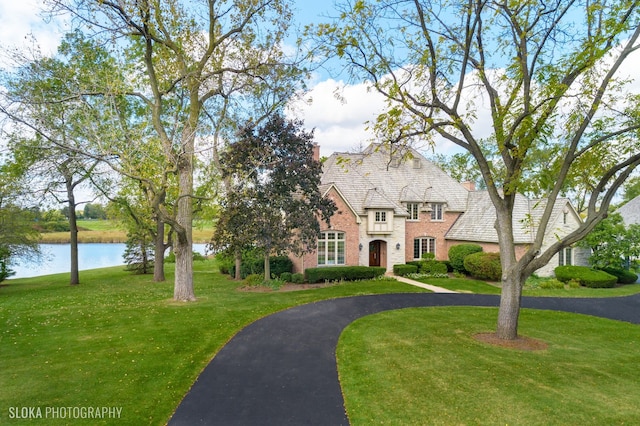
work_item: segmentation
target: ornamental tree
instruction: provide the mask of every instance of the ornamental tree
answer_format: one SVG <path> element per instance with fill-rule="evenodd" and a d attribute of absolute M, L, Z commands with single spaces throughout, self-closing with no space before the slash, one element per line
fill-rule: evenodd
<path fill-rule="evenodd" d="M 231 190 L 227 197 L 228 201 L 224 206 L 214 239 L 219 247 L 232 247 L 237 251 L 251 244 L 265 251 L 265 279 L 270 280 L 269 256 L 273 253 L 289 252 L 297 255 L 314 249 L 320 229 L 319 220 L 328 221 L 336 208 L 333 202 L 320 194 L 321 163 L 313 158 L 313 132 L 304 132 L 301 121 L 288 121 L 281 115 L 275 114 L 260 126 L 248 125 L 241 130 L 237 141 L 229 146 L 228 150 L 221 158 L 223 174 L 228 179 Z"/>

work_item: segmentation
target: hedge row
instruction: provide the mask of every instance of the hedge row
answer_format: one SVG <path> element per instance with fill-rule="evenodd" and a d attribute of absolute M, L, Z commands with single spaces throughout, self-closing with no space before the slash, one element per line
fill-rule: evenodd
<path fill-rule="evenodd" d="M 308 282 L 313 283 L 329 281 L 348 281 L 368 279 L 372 279 L 385 274 L 387 268 L 381 267 L 353 266 L 339 266 L 337 267 L 329 267 L 309 268 L 305 270 L 305 275 Z"/>
<path fill-rule="evenodd" d="M 417 273 L 419 269 L 417 265 L 411 264 L 398 264 L 393 266 L 393 269 L 394 275 L 401 276 L 408 276 L 406 275 Z"/>
<path fill-rule="evenodd" d="M 448 274 L 448 268 L 446 263 L 442 261 L 432 260 L 419 260 L 417 261 L 413 261 L 407 262 L 407 265 L 413 265 L 418 268 L 416 272 L 426 274 Z"/>
<path fill-rule="evenodd" d="M 582 266 L 564 265 L 566 266 L 559 266 L 555 268 L 555 274 L 557 279 L 563 282 L 567 282 L 573 280 L 579 281 L 582 286 L 593 288 L 613 288 L 617 281 L 617 277 L 600 270 L 596 270 Z"/>

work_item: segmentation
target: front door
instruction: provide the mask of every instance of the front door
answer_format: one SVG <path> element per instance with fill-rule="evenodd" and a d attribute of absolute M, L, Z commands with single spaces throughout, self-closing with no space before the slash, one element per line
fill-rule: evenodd
<path fill-rule="evenodd" d="M 381 241 L 373 241 L 369 243 L 369 266 L 380 266 L 381 248 Z"/>

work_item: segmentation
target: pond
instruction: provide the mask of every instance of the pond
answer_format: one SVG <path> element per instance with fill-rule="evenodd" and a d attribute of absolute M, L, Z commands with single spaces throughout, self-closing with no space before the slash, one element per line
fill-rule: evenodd
<path fill-rule="evenodd" d="M 17 273 L 10 278 L 22 278 L 61 273 L 66 273 L 70 272 L 70 244 L 41 244 L 40 248 L 43 256 L 40 262 L 23 262 L 19 261 L 10 268 Z M 125 250 L 125 243 L 83 243 L 78 245 L 79 269 L 84 270 L 122 265 L 124 265 L 123 254 Z M 206 244 L 193 244 L 194 250 L 202 254 L 206 254 Z"/>

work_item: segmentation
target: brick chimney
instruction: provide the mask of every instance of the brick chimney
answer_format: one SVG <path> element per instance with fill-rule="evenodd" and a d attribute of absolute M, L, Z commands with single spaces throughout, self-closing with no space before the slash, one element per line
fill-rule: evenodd
<path fill-rule="evenodd" d="M 467 182 L 462 182 L 462 185 L 469 191 L 474 191 L 476 190 L 475 185 L 475 183 L 471 181 L 465 181 Z"/>
<path fill-rule="evenodd" d="M 318 162 L 320 161 L 320 148 L 319 144 L 315 143 L 313 145 L 313 159 Z"/>

